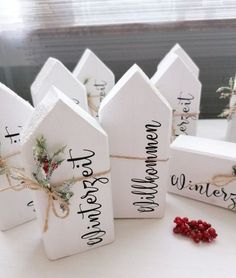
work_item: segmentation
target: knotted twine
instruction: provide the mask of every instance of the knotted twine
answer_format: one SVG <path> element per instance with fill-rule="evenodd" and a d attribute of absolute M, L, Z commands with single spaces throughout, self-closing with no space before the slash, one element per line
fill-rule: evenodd
<path fill-rule="evenodd" d="M 186 112 L 176 112 L 174 109 L 173 111 L 173 116 L 176 117 L 181 116 L 179 117 L 184 116 L 190 117 L 195 116 L 197 116 L 201 113 L 197 112 L 188 112 L 190 113 Z"/>
<path fill-rule="evenodd" d="M 191 188 L 192 186 L 200 184 L 201 185 L 205 185 L 209 184 L 214 186 L 217 187 L 223 187 L 229 185 L 231 182 L 236 181 L 236 166 L 233 166 L 233 170 L 234 170 L 232 174 L 217 174 L 213 176 L 210 180 L 206 181 L 198 182 L 193 184 L 189 184 L 188 187 Z"/>
<path fill-rule="evenodd" d="M 173 117 L 180 117 L 184 116 L 189 117 L 197 116 L 201 113 L 197 112 L 176 112 L 174 109 L 173 111 Z M 172 128 L 172 137 L 175 137 L 176 136 L 175 131 L 176 133 L 176 130 L 174 126 L 174 122 L 173 121 Z M 171 141 L 173 141 L 172 139 Z"/>
<path fill-rule="evenodd" d="M 93 103 L 93 99 L 95 98 L 99 98 L 101 97 L 100 93 L 99 95 L 94 95 L 88 94 L 88 105 L 91 110 L 97 114 L 95 115 L 97 115 L 99 108 Z"/>
<path fill-rule="evenodd" d="M 41 191 L 48 195 L 48 202 L 46 210 L 46 216 L 45 216 L 43 232 L 46 232 L 48 229 L 49 213 L 51 209 L 56 217 L 63 219 L 67 217 L 70 213 L 70 209 L 68 203 L 63 200 L 56 191 L 55 189 L 72 180 L 68 180 L 68 179 L 58 183 L 49 183 L 47 188 L 35 180 L 30 179 L 30 178 L 23 174 L 22 169 L 12 166 L 7 163 L 7 159 L 16 155 L 21 154 L 18 152 L 13 154 L 6 157 L 0 157 L 0 167 L 5 170 L 1 175 L 5 174 L 8 181 L 9 186 L 0 189 L 0 192 L 3 192 L 7 190 L 12 189 L 18 191 L 20 191 L 27 188 L 28 189 Z M 89 178 L 95 178 L 109 173 L 111 169 L 99 172 L 92 175 L 88 177 L 81 176 L 73 179 L 74 183 L 83 181 Z M 57 201 L 62 209 L 64 214 L 62 215 L 57 212 L 55 205 L 55 201 Z M 14 172 L 14 179 L 19 180 L 21 185 L 12 185 L 11 181 L 11 177 L 13 177 Z"/>
<path fill-rule="evenodd" d="M 236 174 L 235 172 L 236 166 L 232 166 L 233 170 L 234 170 L 232 174 L 220 174 L 214 175 L 210 181 L 206 182 L 203 183 L 209 183 L 214 186 L 219 187 L 227 186 L 229 184 L 234 181 L 236 181 Z"/>
<path fill-rule="evenodd" d="M 14 172 L 19 171 L 23 171 L 24 169 L 22 168 L 11 166 L 7 164 L 8 159 L 14 157 L 21 154 L 20 153 L 19 151 L 18 151 L 4 157 L 3 158 L 0 154 L 0 175 L 5 175 L 9 185 L 9 190 L 10 188 L 16 191 L 18 191 L 22 190 L 22 187 L 18 185 L 12 185 L 11 177 L 13 176 L 12 170 Z M 0 189 L 0 193 L 2 191 L 4 191 L 4 189 Z"/>

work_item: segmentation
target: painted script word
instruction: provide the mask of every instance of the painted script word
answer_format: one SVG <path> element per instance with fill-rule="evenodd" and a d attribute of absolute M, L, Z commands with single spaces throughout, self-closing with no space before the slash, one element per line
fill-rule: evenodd
<path fill-rule="evenodd" d="M 4 137 L 7 139 L 9 139 L 9 140 L 11 144 L 15 144 L 20 142 L 20 132 L 10 132 L 8 126 L 7 127 L 6 125 L 5 130 L 6 133 Z M 18 129 L 22 129 L 22 126 L 17 126 Z"/>
<path fill-rule="evenodd" d="M 195 184 L 190 180 L 186 181 L 186 177 L 183 173 L 178 176 L 174 175 L 171 175 L 171 185 L 176 187 L 179 190 L 189 190 L 197 193 L 208 198 L 220 198 L 225 202 L 231 201 L 229 202 L 231 202 L 228 207 L 229 209 L 234 210 L 236 207 L 236 194 L 232 193 L 229 193 L 225 191 L 224 187 L 221 187 L 216 189 L 214 185 L 213 184 L 212 186 L 210 182 L 202 183 L 195 183 Z"/>
<path fill-rule="evenodd" d="M 190 94 L 186 95 L 188 96 L 183 96 L 183 93 L 181 92 L 180 91 L 180 95 L 177 99 L 178 101 L 178 105 L 182 106 L 181 110 L 181 115 L 179 121 L 180 122 L 176 124 L 177 129 L 176 131 L 176 135 L 183 134 L 188 135 L 188 126 L 191 120 L 196 120 L 196 115 L 191 115 L 190 112 L 191 108 L 191 104 L 194 99 L 194 96 Z"/>
<path fill-rule="evenodd" d="M 79 209 L 77 213 L 82 216 L 82 220 L 87 219 L 88 224 L 86 229 L 87 231 L 80 237 L 87 241 L 87 246 L 93 246 L 103 241 L 103 237 L 106 235 L 106 231 L 101 228 L 101 224 L 100 220 L 102 205 L 98 200 L 98 198 L 96 194 L 99 190 L 99 184 L 105 184 L 109 182 L 109 179 L 105 177 L 98 177 L 100 178 L 92 177 L 94 173 L 92 167 L 92 158 L 96 155 L 92 150 L 84 149 L 85 155 L 78 157 L 72 157 L 72 148 L 69 151 L 70 158 L 66 160 L 72 163 L 72 169 L 80 168 L 82 172 L 84 178 L 82 182 L 84 191 L 84 194 L 79 198 L 84 201 L 83 204 L 79 204 Z"/>
<path fill-rule="evenodd" d="M 99 82 L 98 83 L 95 79 L 94 87 L 96 88 L 96 91 L 98 91 L 100 96 L 100 103 L 105 96 L 106 94 L 106 88 L 107 82 L 103 80 Z"/>
<path fill-rule="evenodd" d="M 159 179 L 157 167 L 158 139 L 158 130 L 161 126 L 161 123 L 154 120 L 152 120 L 152 123 L 145 125 L 146 130 L 146 134 L 147 144 L 145 148 L 146 152 L 146 156 L 145 165 L 146 168 L 145 173 L 145 178 L 131 178 L 132 184 L 132 189 L 131 193 L 136 195 L 138 199 L 137 201 L 133 202 L 133 206 L 137 207 L 138 212 L 142 213 L 147 212 L 153 212 L 160 205 L 154 200 L 158 192 L 158 187 L 157 180 Z"/>

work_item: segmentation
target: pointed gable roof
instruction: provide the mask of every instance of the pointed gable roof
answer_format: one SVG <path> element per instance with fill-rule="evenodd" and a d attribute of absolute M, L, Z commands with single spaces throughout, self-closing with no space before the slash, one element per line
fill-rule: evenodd
<path fill-rule="evenodd" d="M 50 57 L 43 66 L 38 74 L 35 79 L 31 86 L 31 93 L 34 105 L 36 106 L 45 96 L 51 88 L 51 86 L 55 86 L 69 97 L 73 99 L 79 100 L 79 104 L 83 109 L 88 110 L 87 97 L 86 89 L 84 85 L 76 79 L 68 69 L 58 60 Z"/>
<path fill-rule="evenodd" d="M 22 130 L 22 126 L 29 120 L 33 112 L 34 108 L 30 104 L 30 103 L 26 101 L 11 90 L 6 86 L 0 82 L 0 101 L 1 105 L 0 114 L 0 126 L 1 124 L 0 142 L 2 143 L 1 148 L 1 155 L 5 155 L 5 153 L 9 154 L 9 148 L 11 153 L 16 150 L 20 149 L 20 135 Z M 19 134 L 18 136 L 14 136 L 14 138 L 9 135 L 10 134 Z"/>
<path fill-rule="evenodd" d="M 139 156 L 144 156 L 143 152 L 146 147 L 142 144 L 146 141 L 140 137 L 140 133 L 145 135 L 145 126 L 155 120 L 161 120 L 161 131 L 160 146 L 165 146 L 167 141 L 169 143 L 172 111 L 171 108 L 166 100 L 151 83 L 149 79 L 141 69 L 137 65 L 133 65 L 117 83 L 105 98 L 101 104 L 99 112 L 99 118 L 102 125 L 108 134 L 112 154 L 117 151 L 116 155 Z M 160 155 L 165 157 L 168 152 L 168 148 L 164 147 L 160 148 Z M 123 143 L 119 143 L 122 138 Z"/>
<path fill-rule="evenodd" d="M 175 54 L 179 56 L 188 67 L 193 74 L 198 78 L 199 74 L 199 69 L 195 62 L 192 59 L 182 47 L 177 43 L 172 47 L 172 48 L 165 56 L 161 61 L 157 67 L 158 69 L 163 66 L 163 65 L 169 58 L 171 54 Z"/>
<path fill-rule="evenodd" d="M 179 58 L 176 54 L 171 53 L 167 62 L 161 67 L 157 71 L 151 79 L 152 83 L 158 88 L 161 93 L 167 100 L 170 103 L 171 107 L 175 109 L 178 102 L 178 98 L 181 93 L 190 94 L 194 96 L 194 100 L 192 103 L 192 112 L 198 112 L 200 103 L 201 89 L 201 83 L 192 73 L 186 65 L 181 58 Z"/>
<path fill-rule="evenodd" d="M 170 107 L 167 101 L 151 83 L 149 79 L 146 75 L 138 65 L 134 64 L 121 78 L 116 84 L 115 86 L 106 97 L 101 104 L 100 111 L 107 108 L 118 98 L 122 97 L 124 100 L 120 105 L 125 108 L 125 98 L 130 99 L 133 97 L 134 101 L 132 105 L 135 105 L 135 101 L 139 99 L 140 94 L 144 94 L 146 98 L 152 97 L 158 106 L 161 102 L 163 105 L 162 110 L 169 111 Z M 128 107 L 131 103 L 127 103 Z"/>
<path fill-rule="evenodd" d="M 39 104 L 36 108 L 28 124 L 24 129 L 22 135 L 22 145 L 33 135 L 36 130 L 38 131 L 45 126 L 47 130 L 51 128 L 56 128 L 55 136 L 57 136 L 56 134 L 60 132 L 66 132 L 67 127 L 71 129 L 75 128 L 81 124 L 82 121 L 86 127 L 90 126 L 103 136 L 107 136 L 105 132 L 98 123 L 92 116 L 79 106 L 75 104 L 75 103 L 59 90 L 53 86 L 50 94 L 47 95 Z M 72 119 L 77 116 L 76 120 Z M 59 112 L 63 110 L 63 113 Z"/>
<path fill-rule="evenodd" d="M 8 101 L 10 106 L 11 103 L 11 105 L 15 103 L 18 105 L 20 105 L 32 111 L 34 109 L 28 101 L 26 101 L 14 92 L 9 88 L 2 83 L 0 81 L 0 96 L 1 102 L 4 102 L 4 106 L 1 109 L 0 114 L 5 108 L 7 112 L 9 110 Z M 12 110 L 12 113 L 16 113 L 16 110 L 15 112 L 13 108 Z"/>
<path fill-rule="evenodd" d="M 115 80 L 114 74 L 113 73 L 103 62 L 98 56 L 89 49 L 86 49 L 82 55 L 74 70 L 73 71 L 73 75 L 84 84 L 88 78 L 95 78 L 99 79 L 104 80 L 107 82 L 108 86 L 107 91 L 109 91 L 114 84 Z"/>

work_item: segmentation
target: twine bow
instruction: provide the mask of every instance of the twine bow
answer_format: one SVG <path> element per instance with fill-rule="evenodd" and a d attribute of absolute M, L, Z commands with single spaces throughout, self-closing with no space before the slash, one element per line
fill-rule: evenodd
<path fill-rule="evenodd" d="M 207 180 L 203 181 L 194 183 L 195 184 L 210 184 L 217 187 L 221 187 L 226 186 L 231 183 L 231 182 L 236 181 L 236 166 L 235 164 L 232 168 L 233 170 L 232 174 L 218 174 L 213 176 L 210 180 L 206 181 Z M 191 183 L 190 187 L 193 186 Z"/>
<path fill-rule="evenodd" d="M 69 215 L 70 211 L 69 204 L 63 200 L 59 194 L 56 190 L 58 188 L 62 186 L 68 182 L 71 182 L 71 180 L 66 180 L 62 182 L 53 184 L 48 184 L 48 187 L 42 186 L 42 184 L 36 181 L 29 178 L 16 168 L 14 166 L 15 176 L 16 174 L 15 179 L 19 180 L 20 182 L 20 188 L 18 184 L 13 186 L 10 183 L 8 187 L 7 187 L 0 189 L 0 193 L 7 190 L 12 189 L 19 191 L 25 189 L 38 190 L 43 192 L 47 194 L 48 200 L 45 219 L 44 224 L 43 232 L 46 232 L 48 229 L 49 213 L 51 209 L 54 215 L 59 218 L 62 219 L 66 218 Z M 93 178 L 107 174 L 110 172 L 110 168 L 109 170 L 96 173 L 89 177 L 82 177 L 74 178 L 72 179 L 73 183 L 79 182 L 85 180 L 89 178 Z M 63 215 L 59 213 L 58 212 L 56 208 L 55 204 L 56 200 L 59 204 L 59 205 L 63 212 Z"/>
<path fill-rule="evenodd" d="M 236 165 L 235 165 L 231 168 L 233 169 L 233 173 L 231 174 L 220 174 L 213 176 L 213 177 L 210 182 L 213 185 L 218 187 L 222 187 L 227 185 L 234 181 L 236 181 Z"/>
<path fill-rule="evenodd" d="M 82 176 L 68 180 L 65 180 L 61 182 L 53 184 L 53 183 L 49 184 L 48 188 L 44 187 L 39 183 L 25 176 L 20 173 L 18 177 L 22 181 L 26 188 L 28 188 L 34 190 L 40 190 L 44 192 L 48 195 L 48 204 L 47 206 L 43 232 L 44 231 L 45 233 L 48 229 L 49 213 L 51 209 L 55 216 L 62 219 L 66 218 L 69 214 L 70 212 L 69 203 L 65 202 L 64 200 L 59 194 L 56 190 L 58 188 L 72 181 L 74 183 L 72 184 L 86 180 L 90 178 L 95 178 L 110 173 L 110 169 L 107 169 L 109 170 L 99 172 L 87 177 Z M 56 200 L 59 204 L 64 214 L 62 215 L 57 212 L 55 205 Z"/>
<path fill-rule="evenodd" d="M 34 180 L 26 176 L 23 172 L 24 169 L 15 167 L 8 164 L 7 160 L 11 157 L 20 154 L 20 152 L 15 153 L 3 158 L 0 155 L 0 175 L 5 174 L 9 183 L 7 187 L 0 189 L 0 193 L 1 192 L 11 189 L 19 191 L 27 188 L 28 189 L 42 191 L 47 195 L 48 201 L 47 205 L 43 231 L 46 232 L 48 229 L 49 213 L 51 209 L 53 213 L 56 217 L 63 219 L 67 217 L 70 213 L 69 202 L 70 198 L 73 196 L 73 192 L 70 190 L 70 186 L 74 185 L 77 182 L 107 174 L 110 172 L 110 169 L 96 173 L 86 177 L 82 176 L 75 178 L 65 180 L 61 182 L 55 183 L 51 183 L 51 177 L 54 171 L 65 159 L 60 159 L 59 155 L 64 152 L 65 146 L 59 149 L 51 155 L 47 152 L 46 139 L 42 136 L 36 139 L 36 144 L 33 149 L 33 154 L 35 162 L 37 167 L 36 172 L 32 172 Z M 57 202 L 62 210 L 63 213 L 59 213 L 56 207 L 55 202 Z M 12 185 L 11 178 L 13 178 L 19 182 L 17 185 Z"/>
<path fill-rule="evenodd" d="M 52 208 L 52 210 L 53 214 L 57 217 L 62 219 L 66 218 L 69 214 L 70 213 L 70 209 L 68 203 L 64 201 L 55 189 L 62 186 L 65 182 L 60 183 L 56 184 L 50 184 L 46 187 L 36 181 L 33 180 L 29 178 L 22 173 L 18 172 L 17 175 L 17 180 L 18 178 L 23 186 L 23 188 L 21 189 L 27 188 L 27 189 L 43 191 L 46 195 L 47 193 L 48 201 L 46 211 L 46 216 L 45 216 L 43 232 L 46 232 L 48 229 L 49 213 Z M 63 212 L 63 214 L 58 213 L 58 212 L 55 205 L 56 200 L 59 204 L 59 205 Z"/>
<path fill-rule="evenodd" d="M 22 171 L 24 170 L 23 168 L 13 167 L 15 166 L 10 166 L 8 163 L 8 159 L 15 156 L 20 154 L 20 152 L 16 152 L 12 154 L 5 157 L 0 157 L 0 171 L 1 175 L 5 174 L 8 182 L 8 186 L 0 189 L 0 193 L 6 191 L 10 189 L 17 191 L 20 191 L 27 188 L 33 190 L 40 190 L 45 192 L 48 196 L 48 203 L 43 231 L 45 232 L 48 230 L 48 226 L 49 212 L 51 208 L 55 216 L 59 218 L 64 218 L 68 216 L 69 214 L 69 207 L 68 205 L 57 193 L 50 190 L 50 185 L 48 188 L 43 186 L 39 183 L 25 176 Z M 58 201 L 59 203 L 61 208 L 63 208 L 64 215 L 60 215 L 57 211 L 55 207 L 54 201 Z M 12 184 L 11 178 L 15 178 L 13 179 L 17 180 L 21 182 L 15 185 Z"/>
<path fill-rule="evenodd" d="M 8 160 L 9 158 L 14 157 L 20 154 L 20 152 L 18 151 L 4 157 L 2 156 L 0 156 L 0 175 L 5 175 L 9 186 L 7 187 L 10 188 L 13 190 L 18 191 L 23 190 L 22 185 L 13 185 L 11 180 L 14 176 L 14 173 L 17 171 L 22 171 L 25 169 L 9 165 Z M 0 188 L 0 192 L 2 191 L 6 191 L 3 189 L 5 188 L 1 189 Z"/>

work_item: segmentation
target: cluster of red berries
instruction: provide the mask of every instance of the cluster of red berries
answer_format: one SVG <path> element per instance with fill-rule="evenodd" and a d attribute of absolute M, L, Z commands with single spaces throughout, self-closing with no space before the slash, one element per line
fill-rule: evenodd
<path fill-rule="evenodd" d="M 187 237 L 191 238 L 194 242 L 198 243 L 201 241 L 209 243 L 210 242 L 214 240 L 217 236 L 215 229 L 211 227 L 211 224 L 201 220 L 195 221 L 197 220 L 190 220 L 186 217 L 183 218 L 177 217 L 174 219 L 174 223 L 177 225 L 173 228 L 173 232 L 176 234 L 180 234 Z"/>
<path fill-rule="evenodd" d="M 42 167 L 45 173 L 48 174 L 49 170 L 49 161 L 46 157 L 43 161 L 43 165 Z M 58 167 L 58 163 L 54 161 L 52 161 L 51 164 L 52 170 L 54 170 Z"/>

